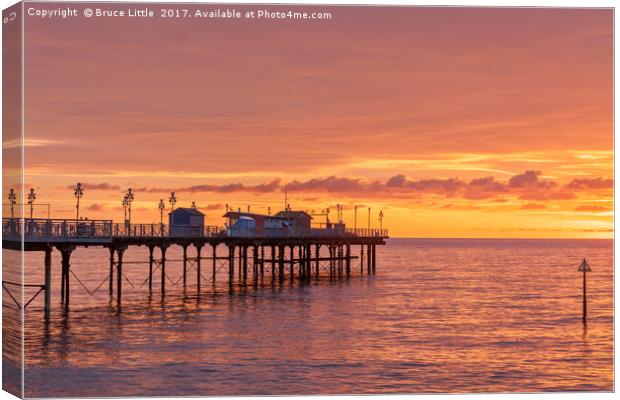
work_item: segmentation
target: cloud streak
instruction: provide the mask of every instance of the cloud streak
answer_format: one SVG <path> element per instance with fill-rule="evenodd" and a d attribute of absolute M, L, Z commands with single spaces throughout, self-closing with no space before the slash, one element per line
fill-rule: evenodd
<path fill-rule="evenodd" d="M 491 176 L 472 179 L 468 181 L 456 178 L 411 179 L 401 173 L 385 180 L 370 180 L 362 178 L 355 178 L 331 176 L 306 180 L 294 180 L 288 183 L 275 179 L 266 183 L 251 185 L 241 183 L 215 184 L 205 184 L 174 188 L 143 188 L 142 190 L 152 193 L 183 192 L 200 193 L 204 192 L 221 193 L 233 193 L 244 192 L 256 194 L 282 192 L 286 186 L 290 192 L 318 192 L 357 196 L 387 197 L 420 196 L 441 196 L 447 198 L 460 198 L 472 200 L 499 199 L 503 196 L 512 196 L 522 200 L 536 201 L 551 200 L 566 200 L 575 198 L 577 193 L 613 189 L 613 180 L 604 178 L 576 179 L 567 184 L 563 185 L 553 180 L 541 178 L 542 171 L 529 170 L 512 176 L 507 180 L 498 180 Z"/>

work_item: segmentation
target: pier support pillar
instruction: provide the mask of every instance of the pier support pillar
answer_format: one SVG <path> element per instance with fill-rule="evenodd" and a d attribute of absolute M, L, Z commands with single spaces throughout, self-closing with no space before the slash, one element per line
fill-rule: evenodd
<path fill-rule="evenodd" d="M 108 248 L 108 249 L 110 253 L 109 262 L 109 294 L 111 298 L 113 294 L 114 270 L 114 256 L 116 251 L 115 247 L 112 246 Z"/>
<path fill-rule="evenodd" d="M 153 255 L 155 246 L 154 248 L 153 244 L 148 246 L 149 252 L 149 273 L 148 277 L 149 293 L 153 292 L 152 291 L 152 285 L 153 265 L 154 259 Z"/>
<path fill-rule="evenodd" d="M 234 278 L 234 266 L 235 264 L 234 260 L 235 254 L 235 247 L 231 245 L 228 246 L 229 267 L 229 286 L 232 287 Z"/>
<path fill-rule="evenodd" d="M 364 245 L 361 245 L 360 248 L 360 274 L 363 275 L 364 271 Z"/>
<path fill-rule="evenodd" d="M 376 271 L 376 245 L 373 244 L 372 247 L 372 269 L 373 275 Z"/>
<path fill-rule="evenodd" d="M 292 282 L 294 279 L 294 246 L 290 246 L 290 278 Z"/>
<path fill-rule="evenodd" d="M 117 304 L 121 305 L 122 295 L 122 285 L 123 269 L 122 271 L 123 265 L 123 254 L 127 247 L 117 247 L 116 249 L 118 261 L 117 262 Z"/>
<path fill-rule="evenodd" d="M 61 253 L 62 276 L 61 279 L 61 299 L 64 300 L 64 305 L 68 306 L 70 302 L 70 281 L 69 277 L 70 271 L 70 257 L 73 250 L 75 250 L 75 246 L 64 246 L 57 248 Z"/>
<path fill-rule="evenodd" d="M 275 256 L 275 246 L 272 245 L 271 248 L 271 265 L 272 281 L 276 280 L 275 279 L 275 271 L 276 267 Z"/>
<path fill-rule="evenodd" d="M 217 254 L 216 247 L 217 249 L 217 244 L 212 244 L 212 257 L 213 255 L 212 264 L 212 281 L 215 282 L 216 280 L 216 274 L 217 258 Z"/>
<path fill-rule="evenodd" d="M 201 288 L 201 253 L 202 245 L 197 243 L 193 244 L 196 248 L 196 259 L 197 279 L 197 291 L 199 292 Z"/>
<path fill-rule="evenodd" d="M 260 248 L 261 249 L 260 258 L 260 269 L 261 281 L 264 277 L 264 260 L 265 254 L 264 247 L 262 244 Z"/>
<path fill-rule="evenodd" d="M 279 264 L 279 280 L 282 281 L 284 276 L 284 265 L 285 251 L 284 246 L 279 246 L 279 260 L 278 258 Z"/>
<path fill-rule="evenodd" d="M 369 245 L 367 245 L 367 269 L 367 274 L 371 274 L 372 272 L 372 247 L 369 243 Z"/>
<path fill-rule="evenodd" d="M 165 281 L 166 275 L 165 271 L 166 263 L 166 258 L 165 258 L 167 247 L 166 245 L 162 245 L 161 247 L 160 245 L 161 255 L 161 293 L 163 297 L 165 294 Z"/>
<path fill-rule="evenodd" d="M 347 277 L 351 276 L 351 245 L 349 244 L 347 244 L 346 257 L 346 266 L 345 266 L 347 274 Z"/>
<path fill-rule="evenodd" d="M 47 316 L 51 310 L 51 262 L 52 248 L 47 248 L 45 251 L 45 308 L 45 312 Z"/>
<path fill-rule="evenodd" d="M 182 281 L 183 279 L 183 288 L 186 288 L 187 276 L 187 259 L 188 261 L 187 254 L 187 249 L 188 245 L 186 244 L 182 244 L 183 254 L 183 276 Z"/>
<path fill-rule="evenodd" d="M 244 284 L 247 280 L 248 272 L 248 246 L 243 246 L 243 278 Z"/>
<path fill-rule="evenodd" d="M 315 275 L 316 273 L 316 278 L 318 278 L 320 273 L 320 251 L 321 245 L 317 244 L 315 247 L 316 258 L 316 262 L 315 269 L 316 267 Z"/>

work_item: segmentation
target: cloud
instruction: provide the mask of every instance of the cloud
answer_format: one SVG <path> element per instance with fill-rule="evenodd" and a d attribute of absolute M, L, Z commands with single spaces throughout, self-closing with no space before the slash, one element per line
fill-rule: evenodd
<path fill-rule="evenodd" d="M 397 174 L 383 181 L 346 177 L 330 176 L 305 180 L 294 180 L 286 184 L 279 179 L 274 179 L 266 183 L 249 185 L 240 182 L 224 184 L 203 184 L 177 188 L 141 188 L 148 192 L 213 192 L 222 193 L 245 192 L 256 194 L 282 192 L 286 186 L 290 193 L 303 193 L 322 192 L 343 194 L 351 196 L 359 196 L 413 198 L 428 195 L 442 196 L 448 198 L 460 198 L 472 200 L 487 199 L 491 201 L 506 201 L 506 196 L 531 201 L 565 200 L 575 198 L 578 191 L 586 191 L 592 188 L 613 186 L 613 181 L 601 178 L 587 179 L 575 179 L 570 184 L 562 186 L 555 181 L 541 178 L 542 171 L 528 170 L 522 173 L 514 175 L 507 180 L 499 180 L 492 176 L 476 178 L 466 181 L 455 177 L 449 178 L 411 179 L 403 174 Z"/>
<path fill-rule="evenodd" d="M 219 204 L 219 203 L 217 204 L 210 204 L 205 207 L 206 210 L 219 210 L 224 208 L 225 207 L 224 204 Z"/>
<path fill-rule="evenodd" d="M 235 183 L 219 185 L 213 184 L 207 184 L 195 185 L 187 187 L 177 188 L 142 188 L 148 192 L 153 193 L 165 192 L 163 193 L 176 192 L 188 192 L 192 193 L 207 192 L 229 193 L 236 192 L 242 192 L 265 193 L 273 192 L 281 190 L 280 179 L 275 179 L 272 181 L 264 184 L 252 185 L 245 185 L 242 183 Z"/>
<path fill-rule="evenodd" d="M 94 203 L 84 208 L 84 210 L 96 212 L 100 212 L 104 211 L 105 208 L 103 204 Z"/>
<path fill-rule="evenodd" d="M 112 185 L 108 183 L 105 182 L 97 184 L 85 183 L 81 184 L 83 189 L 88 190 L 120 190 L 120 187 L 116 185 Z M 69 185 L 65 187 L 68 189 L 75 189 L 75 185 Z"/>
<path fill-rule="evenodd" d="M 608 211 L 610 210 L 606 207 L 595 205 L 583 205 L 575 208 L 575 212 L 576 211 L 595 212 Z"/>
<path fill-rule="evenodd" d="M 606 179 L 599 177 L 600 178 L 586 179 L 588 178 L 580 179 L 573 179 L 570 183 L 566 185 L 566 188 L 576 190 L 599 189 L 613 189 L 614 182 L 613 179 Z"/>

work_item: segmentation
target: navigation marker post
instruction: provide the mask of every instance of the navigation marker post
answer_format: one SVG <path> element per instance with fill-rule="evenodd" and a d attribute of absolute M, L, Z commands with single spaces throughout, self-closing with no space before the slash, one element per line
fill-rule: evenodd
<path fill-rule="evenodd" d="M 586 273 L 592 271 L 589 265 L 585 259 L 585 257 L 577 270 L 583 272 L 583 308 L 582 317 L 584 326 L 588 325 L 586 319 L 587 315 L 587 309 L 586 286 Z"/>

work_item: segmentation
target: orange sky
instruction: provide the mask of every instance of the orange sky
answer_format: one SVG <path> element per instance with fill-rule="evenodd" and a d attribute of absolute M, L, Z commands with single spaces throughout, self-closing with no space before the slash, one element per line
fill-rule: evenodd
<path fill-rule="evenodd" d="M 440 237 L 611 237 L 613 233 L 612 10 L 381 7 L 315 7 L 333 14 L 331 21 L 261 21 L 85 19 L 47 20 L 26 16 L 25 61 L 25 184 L 36 188 L 41 203 L 52 203 L 52 218 L 74 216 L 74 200 L 68 187 L 79 181 L 87 185 L 82 203 L 85 217 L 122 220 L 121 197 L 128 186 L 136 190 L 133 215 L 136 222 L 159 222 L 157 202 L 175 189 L 181 207 L 195 201 L 207 215 L 207 224 L 221 224 L 224 204 L 260 212 L 283 207 L 283 186 L 288 183 L 292 208 L 314 210 L 345 204 L 345 221 L 352 225 L 354 204 L 372 208 L 372 226 L 378 226 L 377 213 L 382 208 L 391 236 Z M 366 226 L 366 211 L 360 212 L 358 226 Z M 44 207 L 38 207 L 35 216 L 45 217 Z M 309 10 L 313 7 L 285 7 Z M 234 6 L 242 10 L 258 8 Z"/>

